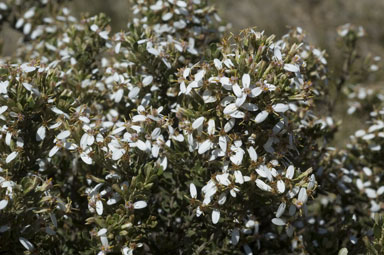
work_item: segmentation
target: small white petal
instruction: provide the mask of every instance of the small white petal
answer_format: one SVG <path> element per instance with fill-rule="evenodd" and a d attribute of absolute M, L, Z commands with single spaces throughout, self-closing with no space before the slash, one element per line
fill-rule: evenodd
<path fill-rule="evenodd" d="M 201 128 L 203 124 L 205 119 L 203 118 L 205 117 L 201 117 L 197 118 L 192 124 L 192 128 L 194 129 L 198 129 Z"/>
<path fill-rule="evenodd" d="M 212 217 L 212 222 L 213 224 L 217 224 L 220 218 L 220 211 L 216 209 L 215 208 L 212 212 L 211 219 Z"/>
<path fill-rule="evenodd" d="M 274 56 L 277 60 L 281 61 L 282 59 L 282 55 L 280 49 L 277 47 L 275 47 L 274 50 Z"/>
<path fill-rule="evenodd" d="M 272 187 L 271 187 L 263 181 L 259 179 L 256 180 L 256 185 L 261 189 L 265 191 L 271 192 L 272 191 Z"/>
<path fill-rule="evenodd" d="M 96 205 L 96 211 L 98 215 L 102 215 L 103 213 L 103 204 L 101 200 L 97 200 Z"/>
<path fill-rule="evenodd" d="M 12 137 L 12 133 L 11 132 L 7 132 L 5 139 L 5 141 L 6 145 L 10 146 Z"/>
<path fill-rule="evenodd" d="M 272 223 L 279 226 L 283 226 L 286 225 L 285 221 L 280 218 L 273 218 L 272 221 Z"/>
<path fill-rule="evenodd" d="M 115 53 L 118 54 L 119 54 L 121 46 L 121 42 L 118 42 L 115 47 Z"/>
<path fill-rule="evenodd" d="M 245 115 L 244 112 L 238 111 L 236 111 L 232 113 L 229 115 L 233 118 L 237 118 L 240 119 L 244 118 Z"/>
<path fill-rule="evenodd" d="M 0 115 L 4 113 L 8 108 L 8 106 L 1 106 L 0 109 Z M 1 90 L 0 93 L 1 95 Z"/>
<path fill-rule="evenodd" d="M 6 161 L 6 164 L 10 163 L 12 161 L 17 157 L 18 153 L 18 152 L 15 151 L 11 153 L 7 156 L 5 163 Z"/>
<path fill-rule="evenodd" d="M 228 178 L 229 176 L 229 174 L 227 173 L 222 174 L 216 175 L 216 180 L 222 185 L 227 186 L 231 184 L 231 183 Z"/>
<path fill-rule="evenodd" d="M 305 203 L 306 203 L 308 196 L 307 198 L 307 193 L 306 188 L 301 188 L 298 196 L 298 201 L 299 201 L 304 204 Z"/>
<path fill-rule="evenodd" d="M 243 159 L 244 153 L 243 151 L 237 151 L 235 154 L 230 157 L 231 162 L 236 165 L 241 165 Z"/>
<path fill-rule="evenodd" d="M 246 110 L 249 111 L 257 111 L 259 109 L 257 105 L 252 103 L 243 103 L 241 106 L 241 108 Z"/>
<path fill-rule="evenodd" d="M 258 156 L 256 151 L 251 145 L 247 150 L 249 154 L 251 161 L 256 162 L 257 162 Z"/>
<path fill-rule="evenodd" d="M 94 32 L 96 32 L 99 28 L 96 24 L 92 24 L 90 27 L 90 29 Z"/>
<path fill-rule="evenodd" d="M 167 13 L 162 16 L 162 19 L 163 21 L 167 21 L 171 19 L 173 15 L 171 12 L 169 12 Z"/>
<path fill-rule="evenodd" d="M 261 123 L 268 117 L 269 113 L 267 111 L 263 111 L 261 112 L 256 116 L 255 121 L 257 123 Z"/>
<path fill-rule="evenodd" d="M 147 202 L 143 201 L 139 201 L 135 202 L 133 206 L 135 210 L 136 209 L 142 209 L 146 207 L 147 207 Z"/>
<path fill-rule="evenodd" d="M 284 181 L 280 180 L 277 182 L 277 189 L 279 193 L 284 193 L 285 191 L 285 186 Z"/>
<path fill-rule="evenodd" d="M 250 75 L 248 74 L 243 74 L 242 79 L 242 84 L 244 88 L 249 88 L 250 82 Z"/>
<path fill-rule="evenodd" d="M 219 146 L 221 150 L 225 153 L 226 153 L 227 149 L 227 140 L 225 136 L 220 136 L 219 139 Z"/>
<path fill-rule="evenodd" d="M 46 135 L 46 128 L 44 126 L 40 126 L 37 131 L 36 136 L 36 141 L 40 141 L 44 140 L 44 139 Z"/>
<path fill-rule="evenodd" d="M 218 59 L 214 59 L 214 64 L 216 68 L 216 69 L 221 70 L 222 68 L 222 62 Z"/>
<path fill-rule="evenodd" d="M 196 186 L 192 183 L 190 183 L 190 194 L 191 198 L 195 198 L 197 197 L 197 193 Z"/>
<path fill-rule="evenodd" d="M 184 79 L 186 79 L 190 74 L 191 69 L 190 68 L 186 68 L 185 70 L 184 68 L 183 75 Z"/>
<path fill-rule="evenodd" d="M 21 238 L 20 236 L 19 241 L 23 246 L 26 250 L 31 251 L 34 249 L 34 245 L 29 241 L 26 239 L 22 237 Z"/>
<path fill-rule="evenodd" d="M 117 150 L 113 150 L 112 155 L 112 160 L 116 160 L 115 161 L 120 159 L 125 153 L 126 152 L 125 149 L 115 149 Z"/>
<path fill-rule="evenodd" d="M 290 165 L 287 170 L 286 174 L 286 178 L 291 179 L 293 178 L 295 171 L 293 166 L 291 165 Z"/>
<path fill-rule="evenodd" d="M 97 234 L 99 236 L 105 235 L 107 233 L 107 229 L 105 228 L 103 228 L 99 230 Z"/>
<path fill-rule="evenodd" d="M 224 126 L 224 130 L 227 134 L 230 130 L 233 130 L 231 129 L 235 126 L 236 120 L 233 118 L 231 118 Z"/>
<path fill-rule="evenodd" d="M 101 235 L 100 238 L 101 242 L 104 248 L 105 247 L 109 247 L 109 243 L 106 235 Z M 100 255 L 105 255 L 103 253 Z"/>
<path fill-rule="evenodd" d="M 234 172 L 235 178 L 235 182 L 241 184 L 245 183 L 244 182 L 244 178 L 241 172 L 242 171 L 237 170 L 235 171 Z"/>
<path fill-rule="evenodd" d="M 145 142 L 144 142 L 140 140 L 139 139 L 136 143 L 137 148 L 138 148 L 143 151 L 147 151 L 148 149 L 148 148 Z"/>
<path fill-rule="evenodd" d="M 232 231 L 231 236 L 231 241 L 232 245 L 236 246 L 238 243 L 240 239 L 240 232 L 238 228 L 236 228 Z"/>
<path fill-rule="evenodd" d="M 218 204 L 221 205 L 225 204 L 226 200 L 227 200 L 227 196 L 226 193 L 221 193 L 218 199 Z"/>
<path fill-rule="evenodd" d="M 225 113 L 223 114 L 229 114 L 233 113 L 238 110 L 238 108 L 235 103 L 231 103 L 233 104 L 230 104 L 225 107 L 223 112 Z"/>
<path fill-rule="evenodd" d="M 223 86 L 228 85 L 232 85 L 229 78 L 227 77 L 221 77 L 220 80 L 220 82 Z"/>
<path fill-rule="evenodd" d="M 80 156 L 84 163 L 85 163 L 89 165 L 91 165 L 93 162 L 91 157 L 89 157 L 89 155 L 85 153 L 81 153 L 81 154 Z"/>
<path fill-rule="evenodd" d="M 208 127 L 207 131 L 208 135 L 214 135 L 216 130 L 215 129 L 215 121 L 212 119 L 211 118 L 208 122 Z"/>
<path fill-rule="evenodd" d="M 196 212 L 196 216 L 199 217 L 200 217 L 203 212 L 202 211 L 199 206 L 198 208 L 197 206 Z"/>
<path fill-rule="evenodd" d="M 286 104 L 279 103 L 277 104 L 272 106 L 273 110 L 276 112 L 283 113 L 289 109 L 289 106 Z"/>
<path fill-rule="evenodd" d="M 257 88 L 253 88 L 251 91 L 251 93 L 250 97 L 256 97 L 260 95 L 263 91 L 260 87 L 255 87 Z"/>
<path fill-rule="evenodd" d="M 287 203 L 283 202 L 279 205 L 279 207 L 276 213 L 276 217 L 279 218 L 282 216 L 286 208 L 286 204 Z"/>
<path fill-rule="evenodd" d="M 294 64 L 285 64 L 284 67 L 285 70 L 290 72 L 294 72 L 295 73 L 300 71 L 300 70 L 299 66 L 298 66 Z"/>
<path fill-rule="evenodd" d="M 22 84 L 26 90 L 31 91 L 32 89 L 32 85 L 28 83 L 24 83 Z"/>
<path fill-rule="evenodd" d="M 210 140 L 205 140 L 204 142 L 199 145 L 198 153 L 201 154 L 205 153 L 206 152 L 210 149 L 211 149 L 212 143 Z"/>
<path fill-rule="evenodd" d="M 0 210 L 2 210 L 7 206 L 8 202 L 8 200 L 4 199 L 5 200 L 1 200 L 0 203 Z"/>
<path fill-rule="evenodd" d="M 205 70 L 201 70 L 197 73 L 196 73 L 195 77 L 195 81 L 198 82 L 202 80 L 203 79 L 206 72 Z"/>
<path fill-rule="evenodd" d="M 246 94 L 241 94 L 240 97 L 237 98 L 235 102 L 236 106 L 238 107 L 242 107 L 246 100 L 247 96 Z"/>
<path fill-rule="evenodd" d="M 244 248 L 245 255 L 253 255 L 253 253 L 250 247 L 248 246 L 250 245 L 245 244 L 247 245 L 243 245 L 243 250 Z"/>
<path fill-rule="evenodd" d="M 147 86 L 151 84 L 153 80 L 153 76 L 149 75 L 147 77 L 146 75 L 142 82 L 143 84 L 143 86 Z"/>
<path fill-rule="evenodd" d="M 238 98 L 242 96 L 243 94 L 242 90 L 238 84 L 237 83 L 233 85 L 232 88 L 234 93 Z"/>
<path fill-rule="evenodd" d="M 70 131 L 66 130 L 61 132 L 57 135 L 57 139 L 63 140 L 64 139 L 70 136 L 71 132 L 70 134 Z"/>
<path fill-rule="evenodd" d="M 377 198 L 377 194 L 376 190 L 375 190 L 371 188 L 367 188 L 364 190 L 367 196 L 372 199 Z"/>
<path fill-rule="evenodd" d="M 52 146 L 52 148 L 49 152 L 49 157 L 53 157 L 59 150 L 60 148 L 59 147 L 55 145 L 53 148 Z"/>

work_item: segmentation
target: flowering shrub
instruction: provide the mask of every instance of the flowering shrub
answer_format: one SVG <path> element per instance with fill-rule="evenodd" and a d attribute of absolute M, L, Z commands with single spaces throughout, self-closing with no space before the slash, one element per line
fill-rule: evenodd
<path fill-rule="evenodd" d="M 308 43 L 301 28 L 295 28 L 279 39 L 252 28 L 243 30 L 239 35 L 225 34 L 227 27 L 205 0 L 181 1 L 132 1 L 134 17 L 127 30 L 112 35 L 108 18 L 102 14 L 77 20 L 62 6 L 64 1 L 41 1 L 9 1 L 0 4 L 2 21 L 23 32 L 23 41 L 14 57 L 1 59 L 0 80 L 0 220 L 1 252 L 9 254 L 164 254 L 172 253 L 199 254 L 266 254 L 287 253 L 298 254 L 363 252 L 368 251 L 379 254 L 383 249 L 380 216 L 384 207 L 381 198 L 384 192 L 382 153 L 384 124 L 382 103 L 383 95 L 368 101 L 358 96 L 372 112 L 369 128 L 357 131 L 346 148 L 331 148 L 331 143 L 339 125 L 332 118 L 334 102 L 329 97 L 334 84 L 338 93 L 344 92 L 354 100 L 351 74 L 356 58 L 354 45 L 363 31 L 351 25 L 341 26 L 339 33 L 346 46 L 347 64 L 339 80 L 328 73 L 326 52 Z M 374 58 L 369 71 L 377 71 L 379 59 Z"/>

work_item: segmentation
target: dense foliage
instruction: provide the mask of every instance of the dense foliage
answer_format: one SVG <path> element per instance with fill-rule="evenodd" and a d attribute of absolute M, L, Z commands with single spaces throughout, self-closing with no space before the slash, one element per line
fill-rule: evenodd
<path fill-rule="evenodd" d="M 339 28 L 339 44 L 345 55 L 345 65 L 338 71 L 328 71 L 326 52 L 309 44 L 302 28 L 294 28 L 280 39 L 249 27 L 236 36 L 227 32 L 227 27 L 206 0 L 132 0 L 134 17 L 125 30 L 112 35 L 108 17 L 102 14 L 77 20 L 65 6 L 65 0 L 9 0 L 0 4 L 1 21 L 24 34 L 15 56 L 0 59 L 0 254 L 192 254 L 357 254 L 362 253 L 381 254 L 384 250 L 384 226 L 382 221 L 384 186 L 384 95 L 356 86 L 378 70 L 379 58 L 361 58 L 356 45 L 364 33 L 362 28 L 347 24 Z M 367 113 L 367 129 L 357 131 L 347 146 L 330 147 L 340 124 L 333 116 L 336 101 L 347 97 L 350 114 Z"/>

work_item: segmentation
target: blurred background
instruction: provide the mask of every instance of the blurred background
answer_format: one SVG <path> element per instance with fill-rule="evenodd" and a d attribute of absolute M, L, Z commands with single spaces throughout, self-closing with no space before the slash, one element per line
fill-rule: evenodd
<path fill-rule="evenodd" d="M 308 41 L 319 48 L 326 49 L 330 69 L 339 72 L 343 64 L 342 52 L 337 48 L 337 27 L 346 23 L 363 26 L 367 34 L 359 43 L 359 50 L 365 55 L 379 56 L 384 57 L 384 0 L 261 0 L 217 0 L 212 1 L 223 20 L 231 24 L 231 31 L 235 33 L 246 27 L 257 27 L 257 30 L 264 30 L 267 35 L 274 34 L 280 36 L 286 33 L 291 26 L 301 26 L 307 33 Z M 111 17 L 113 31 L 117 32 L 125 29 L 126 25 L 131 18 L 131 9 L 128 0 L 74 0 L 68 5 L 77 18 L 86 13 L 92 15 L 102 12 Z M 342 136 L 335 141 L 344 143 L 352 132 L 364 124 L 364 116 L 353 116 L 346 114 L 348 106 L 343 97 L 335 110 L 336 119 L 351 124 L 342 126 L 346 129 L 338 133 Z M 5 28 L 0 35 L 4 43 L 2 55 L 9 56 L 16 50 L 19 33 Z M 375 78 L 358 85 L 370 88 L 383 87 L 384 71 Z"/>
<path fill-rule="evenodd" d="M 307 32 L 310 42 L 326 50 L 331 54 L 333 48 L 336 35 L 336 28 L 341 25 L 346 23 L 350 23 L 363 26 L 367 33 L 364 48 L 376 55 L 380 55 L 384 50 L 384 17 L 383 13 L 384 9 L 384 0 L 267 0 L 218 0 L 212 1 L 218 10 L 221 17 L 226 21 L 232 24 L 232 32 L 237 32 L 243 28 L 256 26 L 260 30 L 264 30 L 268 34 L 275 34 L 280 36 L 287 32 L 289 26 L 300 26 Z M 70 6 L 76 17 L 79 17 L 86 12 L 91 15 L 103 12 L 112 18 L 112 27 L 115 32 L 124 29 L 131 16 L 131 9 L 128 0 L 78 0 L 70 2 Z M 4 39 L 4 46 L 3 55 L 11 55 L 16 46 L 14 45 L 18 38 L 17 33 L 4 30 L 0 37 Z"/>

